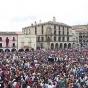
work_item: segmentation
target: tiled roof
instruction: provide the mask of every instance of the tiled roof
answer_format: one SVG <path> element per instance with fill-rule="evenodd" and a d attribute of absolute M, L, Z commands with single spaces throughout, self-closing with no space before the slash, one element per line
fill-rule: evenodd
<path fill-rule="evenodd" d="M 16 35 L 16 32 L 0 32 L 0 35 Z"/>

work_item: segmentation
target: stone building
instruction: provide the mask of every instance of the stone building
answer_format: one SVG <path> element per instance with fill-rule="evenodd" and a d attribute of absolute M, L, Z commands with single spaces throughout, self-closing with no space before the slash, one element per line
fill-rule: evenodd
<path fill-rule="evenodd" d="M 79 43 L 79 34 L 76 30 L 72 29 L 72 39 L 73 41 L 72 48 L 76 48 L 76 49 L 80 47 L 78 47 Z"/>
<path fill-rule="evenodd" d="M 78 38 L 78 43 L 79 45 L 77 46 L 82 47 L 86 47 L 84 48 L 88 47 L 88 25 L 76 25 L 71 28 L 73 29 L 76 31 Z"/>
<path fill-rule="evenodd" d="M 28 35 L 24 34 L 21 32 L 22 33 L 18 33 L 18 51 L 20 49 L 24 49 L 24 50 L 33 48 L 36 49 L 36 36 L 34 35 Z"/>
<path fill-rule="evenodd" d="M 21 32 L 17 33 L 19 32 L 0 32 L 0 51 L 3 51 L 1 50 L 6 51 L 11 51 L 15 50 L 24 49 L 24 50 L 32 48 L 36 49 L 36 36 L 34 35 L 26 35 Z"/>
<path fill-rule="evenodd" d="M 17 35 L 15 32 L 0 32 L 0 49 L 7 50 L 17 49 L 18 46 L 17 41 L 18 41 L 17 38 L 18 40 Z"/>
<path fill-rule="evenodd" d="M 38 23 L 38 25 L 36 21 L 35 24 L 31 24 L 31 26 L 26 27 L 22 29 L 22 32 L 27 35 L 36 35 L 36 48 L 52 49 L 61 49 L 68 48 L 72 48 L 73 41 L 72 36 L 72 30 L 71 26 L 68 25 L 63 23 L 56 22 L 55 16 L 54 18 L 53 16 L 53 21 L 43 22 L 45 23 Z"/>

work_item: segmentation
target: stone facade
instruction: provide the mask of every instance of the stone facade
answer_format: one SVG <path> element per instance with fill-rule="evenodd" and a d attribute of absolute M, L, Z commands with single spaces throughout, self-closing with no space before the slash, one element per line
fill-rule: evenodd
<path fill-rule="evenodd" d="M 72 39 L 73 41 L 72 48 L 78 48 L 79 42 L 79 36 L 78 38 L 79 34 L 79 33 L 75 31 L 77 30 L 72 29 Z"/>
<path fill-rule="evenodd" d="M 30 26 L 23 28 L 22 31 L 24 34 L 32 35 L 36 35 L 36 48 L 52 49 L 58 49 L 62 48 L 60 49 L 67 48 L 72 48 L 73 41 L 72 38 L 72 30 L 71 26 L 68 25 L 63 23 L 56 22 L 55 18 L 53 18 L 53 21 L 49 21 L 44 23 L 39 23 L 38 25 L 35 21 L 35 24 L 33 24 Z"/>
<path fill-rule="evenodd" d="M 15 32 L 0 32 L 0 49 L 6 50 L 7 49 L 11 50 L 14 49 L 21 49 L 24 48 L 22 49 L 30 48 L 28 49 L 32 48 L 37 49 L 37 48 L 48 49 L 62 49 L 73 48 L 88 47 L 88 25 L 80 25 L 72 26 L 72 27 L 66 24 L 57 22 L 56 21 L 55 17 L 54 16 L 53 21 L 50 21 L 42 23 L 36 23 L 36 22 L 30 26 L 22 28 L 22 32 L 19 33 Z"/>
<path fill-rule="evenodd" d="M 12 51 L 14 48 L 15 50 L 24 49 L 24 50 L 27 49 L 32 48 L 36 49 L 36 36 L 34 35 L 26 35 L 21 32 L 20 33 L 14 32 L 0 32 L 0 50 L 3 49 L 4 51 L 7 50 Z"/>
<path fill-rule="evenodd" d="M 78 37 L 78 46 L 81 47 L 88 47 L 88 25 L 76 25 L 71 28 L 75 30 Z"/>
<path fill-rule="evenodd" d="M 36 36 L 34 35 L 27 35 L 20 33 L 22 34 L 18 34 L 18 49 L 28 49 L 32 48 L 36 49 Z"/>
<path fill-rule="evenodd" d="M 13 49 L 17 49 L 18 46 L 17 41 L 18 41 L 17 38 L 17 34 L 14 32 L 0 32 L 0 49 L 6 50 L 7 49 L 11 50 L 11 49 L 15 48 Z"/>

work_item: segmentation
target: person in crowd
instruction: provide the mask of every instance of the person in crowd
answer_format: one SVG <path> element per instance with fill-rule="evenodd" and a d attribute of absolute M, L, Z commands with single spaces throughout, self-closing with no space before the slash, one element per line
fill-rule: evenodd
<path fill-rule="evenodd" d="M 0 52 L 0 88 L 88 88 L 88 53 L 88 49 L 82 49 L 81 51 L 79 50 L 74 49 L 58 50 L 46 50 L 39 49 L 41 50 L 31 50 L 24 52 L 26 51 L 22 51 L 6 52 Z"/>

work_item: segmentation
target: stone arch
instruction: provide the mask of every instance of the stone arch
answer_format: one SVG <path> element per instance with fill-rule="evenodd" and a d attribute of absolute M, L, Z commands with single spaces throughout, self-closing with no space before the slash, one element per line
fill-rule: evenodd
<path fill-rule="evenodd" d="M 29 48 L 27 48 L 26 47 L 25 52 L 29 52 Z"/>
<path fill-rule="evenodd" d="M 72 48 L 76 47 L 75 46 L 75 43 L 72 43 Z"/>
<path fill-rule="evenodd" d="M 10 50 L 12 51 L 10 52 L 13 52 L 17 50 L 14 48 Z"/>
<path fill-rule="evenodd" d="M 58 49 L 58 43 L 55 44 L 55 49 L 59 50 Z"/>
<path fill-rule="evenodd" d="M 68 46 L 68 48 L 71 48 L 71 43 L 69 43 Z"/>
<path fill-rule="evenodd" d="M 51 49 L 54 49 L 54 45 L 55 44 L 51 43 Z"/>
<path fill-rule="evenodd" d="M 0 52 L 3 52 L 3 49 L 0 49 Z"/>
<path fill-rule="evenodd" d="M 5 52 L 10 52 L 10 49 L 5 49 Z"/>
<path fill-rule="evenodd" d="M 23 52 L 25 50 L 23 49 L 19 49 L 18 52 Z"/>
<path fill-rule="evenodd" d="M 64 45 L 64 49 L 67 48 L 67 44 L 65 42 Z"/>
<path fill-rule="evenodd" d="M 61 42 L 60 44 L 60 48 L 61 50 L 63 46 Z"/>

